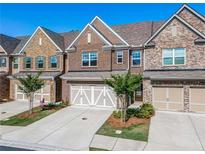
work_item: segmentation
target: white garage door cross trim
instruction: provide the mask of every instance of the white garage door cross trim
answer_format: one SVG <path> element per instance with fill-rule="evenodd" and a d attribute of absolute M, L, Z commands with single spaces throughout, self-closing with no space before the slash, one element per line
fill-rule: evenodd
<path fill-rule="evenodd" d="M 90 106 L 107 107 L 115 107 L 116 105 L 116 98 L 115 94 L 112 90 L 112 89 L 104 85 L 71 85 L 70 88 L 71 104 L 78 105 Z"/>

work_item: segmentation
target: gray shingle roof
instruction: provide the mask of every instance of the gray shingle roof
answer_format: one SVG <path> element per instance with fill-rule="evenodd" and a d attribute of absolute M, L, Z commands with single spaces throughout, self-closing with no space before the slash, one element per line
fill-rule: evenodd
<path fill-rule="evenodd" d="M 146 71 L 143 73 L 143 77 L 146 78 L 148 78 L 152 80 L 205 80 L 205 70 L 170 70 L 164 71 L 160 70 L 158 71 Z"/>
<path fill-rule="evenodd" d="M 164 23 L 164 21 L 161 21 L 157 22 L 142 22 L 130 24 L 118 25 L 110 27 L 123 38 L 128 44 L 138 46 L 144 44 L 148 38 L 152 36 L 154 32 L 156 32 Z"/>
<path fill-rule="evenodd" d="M 13 53 L 14 54 L 18 54 L 20 50 L 21 50 L 28 40 L 29 40 L 30 36 L 22 36 L 18 37 L 15 37 L 20 40 L 20 42 L 15 49 Z"/>
<path fill-rule="evenodd" d="M 19 43 L 21 41 L 19 39 L 15 38 L 2 34 L 0 34 L 0 44 L 7 53 L 7 54 L 11 54 Z"/>
<path fill-rule="evenodd" d="M 78 80 L 83 81 L 81 80 L 88 81 L 103 81 L 103 79 L 108 78 L 110 78 L 113 73 L 113 75 L 116 74 L 124 74 L 128 72 L 126 71 L 111 71 L 113 72 L 109 71 L 106 72 L 104 71 L 100 72 L 67 72 L 67 73 L 62 75 L 61 78 L 69 80 L 73 80 L 77 81 Z"/>

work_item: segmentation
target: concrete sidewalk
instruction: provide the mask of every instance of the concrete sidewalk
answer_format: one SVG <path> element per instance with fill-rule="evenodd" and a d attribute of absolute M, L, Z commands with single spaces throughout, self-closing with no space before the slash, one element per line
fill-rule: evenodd
<path fill-rule="evenodd" d="M 133 140 L 120 138 L 114 137 L 105 136 L 101 135 L 95 135 L 90 145 L 90 147 L 95 148 L 97 148 L 112 151 L 140 151 L 144 150 L 145 146 L 146 146 L 147 142 Z"/>

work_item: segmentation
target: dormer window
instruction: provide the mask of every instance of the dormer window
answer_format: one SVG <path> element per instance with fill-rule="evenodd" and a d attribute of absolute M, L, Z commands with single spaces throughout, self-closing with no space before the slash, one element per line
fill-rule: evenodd
<path fill-rule="evenodd" d="M 39 38 L 39 44 L 41 47 L 42 43 L 42 38 Z"/>
<path fill-rule="evenodd" d="M 88 33 L 87 35 L 87 39 L 88 43 L 91 43 L 91 33 Z"/>

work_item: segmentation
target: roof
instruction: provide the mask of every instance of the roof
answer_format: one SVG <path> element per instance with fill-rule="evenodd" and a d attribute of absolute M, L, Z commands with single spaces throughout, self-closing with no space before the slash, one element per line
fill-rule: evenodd
<path fill-rule="evenodd" d="M 128 72 L 126 71 L 109 71 L 93 72 L 87 71 L 89 72 L 68 72 L 60 77 L 63 79 L 64 79 L 76 81 L 103 81 L 103 79 L 108 78 L 112 77 L 111 76 L 111 75 L 118 74 L 124 74 Z"/>
<path fill-rule="evenodd" d="M 165 21 L 161 21 L 155 22 L 157 21 L 153 22 L 152 21 L 150 22 L 141 22 L 130 24 L 118 25 L 110 27 L 121 36 L 124 40 L 128 42 L 128 44 L 138 46 L 144 44 L 148 38 L 152 36 L 154 32 L 156 32 L 160 27 L 162 25 L 166 22 Z"/>
<path fill-rule="evenodd" d="M 161 70 L 157 70 L 159 71 L 145 71 L 143 75 L 145 79 L 147 78 L 153 80 L 205 80 L 205 70 L 163 70 L 165 71 Z"/>
<path fill-rule="evenodd" d="M 58 71 L 48 72 L 44 71 L 44 73 L 43 71 L 39 78 L 42 79 L 52 79 L 56 78 L 56 77 L 61 75 L 63 73 Z M 28 75 L 35 75 L 39 72 L 36 71 L 34 72 L 30 71 L 32 72 L 19 72 L 15 74 L 14 74 L 8 78 L 21 77 L 26 77 Z"/>
<path fill-rule="evenodd" d="M 20 50 L 21 50 L 28 40 L 29 40 L 30 36 L 18 36 L 20 37 L 15 37 L 21 41 L 19 43 L 13 52 L 13 54 L 18 54 Z"/>
<path fill-rule="evenodd" d="M 60 33 L 59 34 L 64 37 L 64 43 L 65 49 L 73 42 L 75 38 L 79 35 L 80 31 L 76 30 L 77 31 L 72 31 L 68 32 Z"/>
<path fill-rule="evenodd" d="M 50 37 L 50 40 L 51 38 L 54 42 L 60 49 L 64 51 L 65 47 L 64 46 L 64 39 L 60 34 L 50 30 L 44 27 L 41 27 L 46 34 Z"/>
<path fill-rule="evenodd" d="M 19 43 L 21 41 L 16 38 L 11 37 L 3 34 L 0 34 L 0 44 L 3 48 L 4 50 L 7 54 L 11 54 Z"/>

